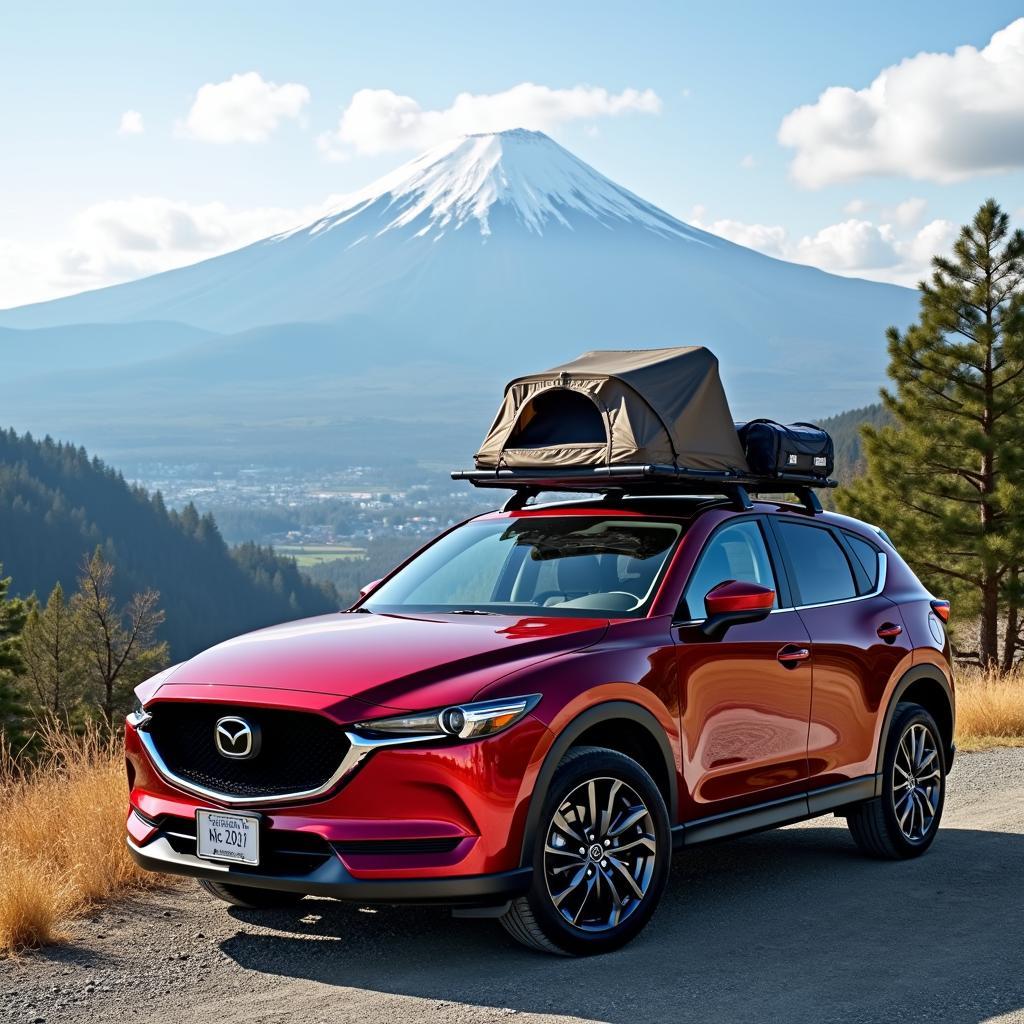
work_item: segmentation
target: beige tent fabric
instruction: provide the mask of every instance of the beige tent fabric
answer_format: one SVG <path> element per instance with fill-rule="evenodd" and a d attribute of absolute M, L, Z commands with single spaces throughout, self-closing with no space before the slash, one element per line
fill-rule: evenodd
<path fill-rule="evenodd" d="M 704 347 L 593 352 L 547 371 L 519 378 L 507 384 L 503 403 L 476 457 L 477 468 L 559 468 L 653 463 L 691 469 L 747 472 L 746 463 L 719 378 L 717 358 Z M 535 447 L 518 447 L 515 440 L 522 430 L 538 413 L 534 404 L 542 393 L 556 410 L 559 390 L 579 393 L 593 403 L 603 423 L 604 442 L 573 440 L 571 427 L 557 442 Z M 558 436 L 557 422 L 549 432 Z"/>

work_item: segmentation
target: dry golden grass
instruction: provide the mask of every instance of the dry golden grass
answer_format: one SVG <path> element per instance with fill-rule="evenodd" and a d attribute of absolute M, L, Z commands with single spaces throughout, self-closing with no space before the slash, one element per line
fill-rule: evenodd
<path fill-rule="evenodd" d="M 962 668 L 957 671 L 957 715 L 956 742 L 960 750 L 979 750 L 1002 746 L 1024 746 L 1024 670 L 1019 669 L 1007 675 L 999 675 L 976 668 Z"/>
<path fill-rule="evenodd" d="M 119 739 L 107 740 L 94 730 L 81 737 L 70 737 L 55 728 L 46 728 L 44 738 L 47 759 L 28 772 L 18 767 L 9 751 L 0 750 L 0 914 L 0 955 L 14 953 L 58 939 L 61 921 L 118 892 L 142 882 L 144 877 L 127 853 L 123 837 L 127 798 L 123 756 Z"/>

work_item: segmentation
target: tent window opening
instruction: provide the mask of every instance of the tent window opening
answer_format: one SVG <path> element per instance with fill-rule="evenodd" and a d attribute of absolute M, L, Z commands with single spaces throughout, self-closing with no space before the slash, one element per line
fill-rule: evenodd
<path fill-rule="evenodd" d="M 594 401 L 582 393 L 564 388 L 544 390 L 527 402 L 521 411 L 506 446 L 515 449 L 525 449 L 578 444 L 606 444 L 608 439 L 603 418 Z"/>

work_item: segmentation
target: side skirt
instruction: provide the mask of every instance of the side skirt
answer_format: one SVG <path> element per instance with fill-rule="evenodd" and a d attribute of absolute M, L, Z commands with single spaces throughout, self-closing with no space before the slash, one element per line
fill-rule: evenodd
<path fill-rule="evenodd" d="M 675 847 L 694 845 L 771 829 L 816 817 L 857 802 L 871 799 L 880 793 L 881 775 L 868 775 L 805 793 L 683 823 L 672 828 Z"/>

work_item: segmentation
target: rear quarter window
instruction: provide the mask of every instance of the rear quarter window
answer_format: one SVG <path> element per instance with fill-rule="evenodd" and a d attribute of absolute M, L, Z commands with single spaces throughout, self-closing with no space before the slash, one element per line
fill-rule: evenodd
<path fill-rule="evenodd" d="M 855 534 L 844 532 L 845 537 L 850 547 L 867 577 L 869 591 L 874 590 L 878 583 L 879 569 L 879 551 L 871 544 Z"/>

